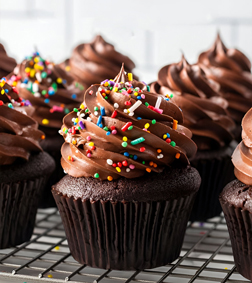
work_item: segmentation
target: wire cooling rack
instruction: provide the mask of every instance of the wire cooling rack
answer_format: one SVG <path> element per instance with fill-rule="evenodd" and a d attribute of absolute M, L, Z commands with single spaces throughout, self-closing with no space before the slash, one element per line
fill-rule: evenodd
<path fill-rule="evenodd" d="M 226 282 L 239 283 L 250 282 L 238 274 L 235 268 L 233 260 L 231 245 L 224 217 L 220 216 L 203 223 L 192 223 L 188 225 L 182 250 L 179 258 L 171 264 L 150 270 L 138 271 L 120 271 L 96 269 L 77 263 L 71 256 L 60 217 L 56 209 L 38 210 L 36 227 L 33 236 L 31 240 L 15 248 L 0 250 L 0 283 L 11 282 L 19 283 L 50 282 L 70 282 L 74 283 L 85 282 L 100 282 L 104 283 L 127 282 L 175 282 L 182 283 L 201 282 L 205 283 L 216 282 Z"/>

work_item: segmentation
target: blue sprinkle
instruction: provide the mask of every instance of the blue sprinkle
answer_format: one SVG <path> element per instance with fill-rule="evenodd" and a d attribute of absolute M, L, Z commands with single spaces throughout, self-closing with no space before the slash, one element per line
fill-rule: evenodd
<path fill-rule="evenodd" d="M 100 108 L 101 116 L 105 116 L 106 115 L 105 110 L 105 108 L 101 106 Z"/>
<path fill-rule="evenodd" d="M 62 81 L 64 85 L 65 84 L 68 82 L 65 80 Z"/>
<path fill-rule="evenodd" d="M 170 138 L 170 134 L 168 133 L 166 133 L 167 137 Z"/>
<path fill-rule="evenodd" d="M 50 98 L 49 100 L 48 98 L 44 100 L 45 103 L 49 103 L 50 102 Z"/>
<path fill-rule="evenodd" d="M 135 160 L 137 160 L 138 156 L 137 158 L 137 155 L 134 155 L 133 158 Z"/>
<path fill-rule="evenodd" d="M 103 128 L 103 126 L 101 122 L 98 126 L 101 128 Z"/>
<path fill-rule="evenodd" d="M 6 81 L 6 78 L 4 77 L 0 80 L 2 80 Z"/>
<path fill-rule="evenodd" d="M 75 99 L 76 99 L 77 95 L 76 97 L 76 94 L 72 94 L 72 98 Z"/>
<path fill-rule="evenodd" d="M 141 120 L 142 118 L 141 117 L 137 117 L 137 120 Z"/>
<path fill-rule="evenodd" d="M 107 130 L 106 135 L 110 135 L 112 133 L 108 131 Z"/>
<path fill-rule="evenodd" d="M 124 152 L 124 156 L 129 157 L 129 153 L 128 152 Z"/>
<path fill-rule="evenodd" d="M 137 99 L 141 99 L 141 96 L 137 96 Z"/>
<path fill-rule="evenodd" d="M 165 98 L 166 101 L 169 101 L 169 98 Z"/>
<path fill-rule="evenodd" d="M 5 89 L 5 92 L 8 93 L 10 91 L 7 89 Z"/>
<path fill-rule="evenodd" d="M 50 95 L 54 95 L 55 93 L 55 91 L 53 90 L 49 90 L 48 93 Z"/>
<path fill-rule="evenodd" d="M 28 78 L 25 78 L 23 82 L 23 83 L 27 84 L 28 82 Z"/>
<path fill-rule="evenodd" d="M 72 124 L 77 125 L 77 122 L 75 122 Z"/>
<path fill-rule="evenodd" d="M 97 124 L 99 127 L 102 121 L 102 117 L 101 114 L 98 118 Z"/>

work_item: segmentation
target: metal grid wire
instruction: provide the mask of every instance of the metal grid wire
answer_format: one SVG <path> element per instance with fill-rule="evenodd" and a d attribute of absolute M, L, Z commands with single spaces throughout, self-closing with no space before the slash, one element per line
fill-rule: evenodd
<path fill-rule="evenodd" d="M 222 215 L 203 223 L 193 223 L 188 225 L 182 250 L 179 258 L 171 264 L 150 270 L 138 271 L 120 271 L 96 269 L 77 263 L 71 256 L 60 217 L 56 209 L 49 209 L 45 210 L 39 210 L 37 216 L 37 221 L 33 236 L 30 241 L 15 248 L 0 250 L 0 282 L 25 282 L 29 283 L 40 282 L 94 282 L 110 283 L 117 282 L 177 282 L 182 283 L 201 282 L 205 283 L 216 282 L 230 282 L 235 283 L 250 282 L 237 273 L 234 265 L 231 246 L 224 217 Z"/>

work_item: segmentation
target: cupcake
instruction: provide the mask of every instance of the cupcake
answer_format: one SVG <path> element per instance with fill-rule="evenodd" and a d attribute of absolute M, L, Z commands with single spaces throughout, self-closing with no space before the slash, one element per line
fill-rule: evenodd
<path fill-rule="evenodd" d="M 41 207 L 55 206 L 53 198 L 51 194 L 51 186 L 64 176 L 64 173 L 60 164 L 60 149 L 64 139 L 57 133 L 61 127 L 63 116 L 73 110 L 73 108 L 78 107 L 82 101 L 84 92 L 83 86 L 78 83 L 68 74 L 57 65 L 55 65 L 51 62 L 44 59 L 36 52 L 32 56 L 28 57 L 20 64 L 16 67 L 14 75 L 10 76 L 9 83 L 18 88 L 21 97 L 29 100 L 35 108 L 35 111 L 32 117 L 39 125 L 39 129 L 43 131 L 46 135 L 46 137 L 41 143 L 42 148 L 50 154 L 55 159 L 56 165 L 55 171 L 49 181 L 48 186 L 48 190 L 41 199 Z"/>
<path fill-rule="evenodd" d="M 123 55 L 115 50 L 114 46 L 105 41 L 101 35 L 97 35 L 91 43 L 85 43 L 81 44 L 74 48 L 71 57 L 60 65 L 70 72 L 73 77 L 87 88 L 93 84 L 97 84 L 109 77 L 114 78 L 117 74 L 123 62 L 124 62 L 124 67 L 127 72 L 131 72 L 135 67 L 135 65 L 129 57 Z"/>
<path fill-rule="evenodd" d="M 4 47 L 0 42 L 0 78 L 7 76 L 7 75 L 13 71 L 17 64 L 15 59 L 12 58 L 8 56 Z"/>
<path fill-rule="evenodd" d="M 45 137 L 43 132 L 39 131 L 37 122 L 24 113 L 31 113 L 32 110 L 29 102 L 18 97 L 17 91 L 9 86 L 3 78 L 0 82 L 0 178 L 0 204 L 1 208 L 0 215 L 0 249 L 2 249 L 18 245 L 30 239 L 32 234 L 35 223 L 35 219 L 38 206 L 38 202 L 47 180 L 50 175 L 53 171 L 55 166 L 54 160 L 40 147 L 39 141 Z"/>
<path fill-rule="evenodd" d="M 236 123 L 235 134 L 236 139 L 240 142 L 241 132 L 241 120 L 244 115 L 252 106 L 252 83 L 251 64 L 249 60 L 241 51 L 232 48 L 228 49 L 222 41 L 218 33 L 217 37 L 212 47 L 208 50 L 200 54 L 198 59 L 198 63 L 204 70 L 208 78 L 218 83 L 219 83 L 221 92 L 223 93 L 223 97 L 228 101 L 228 107 L 227 109 L 228 113 Z"/>
<path fill-rule="evenodd" d="M 232 132 L 235 127 L 235 123 L 227 114 L 226 109 L 228 105 L 227 101 L 220 96 L 219 91 L 219 85 L 206 77 L 204 72 L 198 64 L 190 65 L 185 59 L 182 55 L 182 60 L 178 63 L 171 64 L 164 67 L 158 72 L 158 81 L 151 84 L 151 91 L 162 94 L 167 100 L 171 100 L 182 109 L 184 117 L 184 125 L 192 131 L 192 138 L 197 145 L 198 149 L 197 153 L 194 157 L 190 158 L 191 165 L 198 169 L 202 179 L 201 186 L 197 195 L 190 219 L 193 221 L 204 221 L 209 218 L 219 215 L 221 211 L 221 208 L 218 200 L 218 196 L 224 186 L 233 179 L 233 167 L 231 161 L 231 155 L 237 143 L 232 142 L 233 138 Z"/>
<path fill-rule="evenodd" d="M 126 75 L 123 67 L 114 80 L 105 80 L 99 85 L 93 85 L 85 92 L 83 105 L 64 118 L 61 132 L 64 137 L 65 141 L 61 149 L 62 157 L 62 166 L 68 174 L 53 187 L 52 191 L 62 219 L 71 253 L 78 262 L 99 268 L 123 270 L 140 270 L 164 265 L 173 261 L 179 256 L 188 220 L 193 202 L 200 183 L 200 177 L 196 169 L 190 167 L 188 158 L 192 157 L 196 151 L 196 145 L 191 139 L 191 132 L 181 124 L 183 120 L 183 115 L 179 108 L 171 102 L 164 100 L 162 96 L 146 91 L 147 86 L 142 83 L 132 79 L 132 73 Z"/>
<path fill-rule="evenodd" d="M 234 180 L 225 186 L 220 196 L 220 201 L 224 214 L 230 236 L 234 257 L 236 267 L 239 273 L 248 279 L 252 281 L 252 255 L 251 251 L 252 241 L 252 219 L 251 215 L 252 211 L 252 156 L 251 152 L 252 144 L 252 133 L 251 129 L 252 113 L 252 107 L 244 117 L 242 121 L 242 140 L 236 148 L 232 156 L 232 160 L 234 167 L 234 173 L 237 179 Z"/>

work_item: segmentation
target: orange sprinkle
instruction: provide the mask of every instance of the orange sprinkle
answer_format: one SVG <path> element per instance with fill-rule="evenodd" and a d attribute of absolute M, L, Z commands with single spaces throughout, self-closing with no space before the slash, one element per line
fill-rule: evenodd
<path fill-rule="evenodd" d="M 107 177 L 108 181 L 112 181 L 113 179 L 113 177 L 111 176 L 109 176 Z"/>
<path fill-rule="evenodd" d="M 45 139 L 45 135 L 42 135 L 41 138 L 43 141 Z"/>
<path fill-rule="evenodd" d="M 180 153 L 176 153 L 175 158 L 178 159 L 180 158 Z"/>
<path fill-rule="evenodd" d="M 149 174 L 151 171 L 151 169 L 150 168 L 146 168 L 146 170 Z"/>
<path fill-rule="evenodd" d="M 163 151 L 161 149 L 157 149 L 157 153 L 161 153 Z"/>
<path fill-rule="evenodd" d="M 157 166 L 156 162 L 155 164 L 154 162 L 153 167 L 156 168 Z"/>
<path fill-rule="evenodd" d="M 154 166 L 152 165 L 154 164 L 152 160 L 150 163 L 149 161 L 149 165 L 152 166 Z"/>
<path fill-rule="evenodd" d="M 178 121 L 174 119 L 173 122 L 173 129 L 176 130 L 177 128 Z"/>

